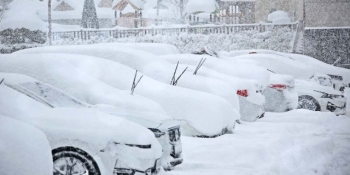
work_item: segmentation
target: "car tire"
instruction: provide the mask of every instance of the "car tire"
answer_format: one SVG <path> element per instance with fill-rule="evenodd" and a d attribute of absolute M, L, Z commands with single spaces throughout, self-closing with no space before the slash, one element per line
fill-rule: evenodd
<path fill-rule="evenodd" d="M 316 99 L 311 96 L 305 95 L 301 96 L 299 96 L 298 99 L 298 105 L 297 109 L 306 109 L 314 111 L 319 111 L 321 110 L 321 106 L 320 105 L 317 101 Z"/>
<path fill-rule="evenodd" d="M 56 149 L 52 150 L 53 162 L 53 175 L 67 175 L 65 174 L 72 175 L 70 174 L 79 175 L 101 175 L 100 171 L 96 162 L 88 153 L 80 149 L 72 147 L 61 147 Z"/>

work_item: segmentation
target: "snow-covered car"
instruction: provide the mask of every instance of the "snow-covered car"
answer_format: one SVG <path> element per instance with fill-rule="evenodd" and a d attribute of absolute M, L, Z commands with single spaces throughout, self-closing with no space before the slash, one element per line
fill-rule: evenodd
<path fill-rule="evenodd" d="M 269 75 L 268 71 L 264 68 L 255 65 L 247 64 L 235 64 L 206 55 L 178 54 L 169 55 L 159 56 L 160 59 L 163 59 L 175 65 L 178 61 L 182 64 L 182 67 L 187 67 L 193 74 L 201 60 L 205 59 L 201 67 L 196 72 L 197 75 L 221 80 L 230 84 L 231 86 L 231 91 L 236 92 L 238 96 L 239 102 L 239 109 L 241 116 L 241 120 L 250 122 L 254 121 L 258 118 L 263 117 L 265 112 L 263 106 L 265 99 L 261 92 L 262 92 L 267 84 Z"/>
<path fill-rule="evenodd" d="M 38 129 L 32 126 L 25 123 L 0 114 L 0 172 L 1 175 L 47 175 L 52 174 L 53 170 L 53 166 L 51 152 L 51 148 L 47 139 L 44 133 Z"/>
<path fill-rule="evenodd" d="M 342 92 L 344 92 L 345 86 L 345 82 L 343 81 L 343 77 L 340 75 L 336 75 L 328 74 L 329 78 L 330 76 L 332 81 L 333 87 L 333 88 Z"/>
<path fill-rule="evenodd" d="M 151 131 L 139 125 L 123 119 L 95 110 L 72 108 L 50 108 L 4 85 L 0 85 L 0 114 L 13 118 L 34 126 L 44 132 L 48 140 L 51 147 L 53 164 L 53 174 L 70 174 L 109 175 L 113 174 L 117 175 L 134 174 L 156 174 L 162 173 L 161 160 L 162 150 L 160 145 Z"/>
<path fill-rule="evenodd" d="M 343 95 L 342 92 L 335 90 L 331 87 L 325 86 L 323 86 L 315 82 L 311 81 L 300 80 L 296 79 L 295 83 L 297 94 L 298 92 L 298 109 L 306 109 L 316 111 L 329 111 L 334 113 L 338 115 L 342 115 L 346 114 L 346 99 Z"/>
<path fill-rule="evenodd" d="M 177 66 L 158 58 L 157 56 L 150 53 L 128 47 L 123 47 L 118 44 L 115 45 L 111 44 L 99 44 L 97 45 L 62 46 L 47 47 L 28 49 L 17 52 L 15 54 L 30 53 L 65 53 L 85 55 L 98 57 L 114 61 L 132 68 L 149 77 L 161 82 L 168 84 L 170 83 L 177 86 L 213 94 L 221 97 L 225 99 L 233 105 L 233 107 L 237 109 L 238 99 L 236 92 L 232 91 L 229 84 L 220 80 L 205 77 L 193 76 L 194 75 L 186 70 L 182 76 L 183 70 L 175 70 Z M 175 79 L 176 83 L 171 80 Z"/>
<path fill-rule="evenodd" d="M 295 84 L 294 77 L 293 77 L 289 75 L 277 74 L 271 71 L 270 76 L 270 83 L 267 87 L 263 92 L 263 96 L 264 95 L 266 100 L 264 105 L 264 109 L 268 112 L 283 112 L 292 110 L 297 108 L 298 102 L 298 95 L 295 89 Z"/>
<path fill-rule="evenodd" d="M 47 83 L 54 86 L 85 102 L 93 105 L 104 104 L 115 106 L 119 108 L 143 113 L 146 112 L 166 115 L 166 113 L 162 107 L 157 103 L 147 98 L 137 95 L 132 95 L 128 92 L 117 89 L 102 82 L 95 78 L 90 76 L 84 72 L 80 71 L 65 61 L 64 56 L 46 55 L 21 55 L 9 54 L 9 55 L 0 55 L 0 72 L 17 73 L 27 75 L 45 83 Z M 72 57 L 75 55 L 69 55 Z"/>
<path fill-rule="evenodd" d="M 46 49 L 29 49 L 27 53 L 46 52 L 53 52 L 49 54 L 20 54 L 21 52 L 7 57 L 14 57 L 8 60 L 1 63 L 2 64 L 11 62 L 12 67 L 0 65 L 0 70 L 12 71 L 16 70 L 17 72 L 29 75 L 42 81 L 37 74 L 27 74 L 40 68 L 37 66 L 43 63 L 33 65 L 33 59 L 48 62 L 47 64 L 52 64 L 53 60 L 58 60 L 63 63 L 65 57 L 72 60 L 78 57 L 82 60 L 93 60 L 85 63 L 89 66 L 76 66 L 76 69 L 93 69 L 98 68 L 97 72 L 87 70 L 85 74 L 94 73 L 100 80 L 104 79 L 104 82 L 129 92 L 135 75 L 135 70 L 122 64 L 127 63 L 130 65 L 136 65 L 153 77 L 148 78 L 146 73 L 135 92 L 135 95 L 139 94 L 150 99 L 156 100 L 170 117 L 181 121 L 181 126 L 182 134 L 191 136 L 206 137 L 215 137 L 227 133 L 232 133 L 233 128 L 236 120 L 240 118 L 238 111 L 234 108 L 233 104 L 238 104 L 237 95 L 233 92 L 229 92 L 231 86 L 227 83 L 216 80 L 203 79 L 199 81 L 197 77 L 192 77 L 187 80 L 188 85 L 203 88 L 202 91 L 209 92 L 216 92 L 213 94 L 200 92 L 189 88 L 170 86 L 165 78 L 165 74 L 169 75 L 169 81 L 173 73 L 166 70 L 164 70 L 163 63 L 174 68 L 172 65 L 165 61 L 160 61 L 162 64 L 158 64 L 151 58 L 144 59 L 139 55 L 133 56 L 135 52 L 142 52 L 126 48 L 117 48 L 113 49 L 109 48 L 99 47 L 92 49 L 88 46 L 75 48 L 66 46 L 68 47 L 49 47 Z M 21 63 L 27 57 L 32 57 L 31 62 L 32 65 L 29 72 L 18 68 Z M 110 59 L 119 58 L 121 63 L 115 61 L 106 62 L 96 61 L 98 57 Z M 108 74 L 99 73 L 99 71 L 109 71 L 114 73 L 112 77 Z M 40 70 L 47 71 L 46 77 L 41 77 L 48 80 L 47 75 L 52 73 L 50 69 Z M 62 51 L 75 54 L 57 54 Z M 108 67 L 113 64 L 114 66 L 108 69 L 102 69 L 100 68 Z M 89 54 L 93 55 L 97 54 L 97 57 L 85 56 Z M 161 83 L 153 79 L 164 81 L 168 83 Z M 217 93 L 224 97 L 224 99 L 214 94 Z M 57 87 L 61 86 L 52 83 L 47 82 Z M 61 65 L 54 69 L 67 66 Z M 99 64 L 99 67 L 91 66 Z M 71 94 L 70 92 L 60 87 L 62 89 Z M 142 53 L 147 56 L 148 53 Z M 50 57 L 49 61 L 46 57 Z"/>
<path fill-rule="evenodd" d="M 125 119 L 141 125 L 152 131 L 159 142 L 162 146 L 163 150 L 162 163 L 164 169 L 169 170 L 174 166 L 181 164 L 183 160 L 182 155 L 182 149 L 180 127 L 178 124 L 169 117 L 159 114 L 141 113 L 118 108 L 108 105 L 90 105 L 48 84 L 39 81 L 25 75 L 8 73 L 0 73 L 0 79 L 3 78 L 5 85 L 51 108 L 63 107 L 80 108 L 94 108 L 99 110 Z"/>
<path fill-rule="evenodd" d="M 258 63 L 264 67 L 277 73 L 283 74 L 290 75 L 297 79 L 309 80 L 315 73 L 318 73 L 330 75 L 335 75 L 342 76 L 343 81 L 350 81 L 350 70 L 330 65 L 309 56 L 297 54 L 293 54 L 280 52 L 269 50 L 260 50 L 255 49 L 253 50 L 245 50 L 226 52 L 219 52 L 219 58 L 224 59 L 230 59 L 234 57 L 237 60 L 243 61 L 247 59 L 253 60 Z M 255 54 L 248 54 L 253 53 Z"/>

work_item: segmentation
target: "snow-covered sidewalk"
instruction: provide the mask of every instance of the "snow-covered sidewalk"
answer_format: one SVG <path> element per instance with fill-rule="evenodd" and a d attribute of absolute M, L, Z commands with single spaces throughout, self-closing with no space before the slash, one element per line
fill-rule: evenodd
<path fill-rule="evenodd" d="M 283 175 L 308 174 L 322 174 L 343 175 L 350 174 L 350 117 L 346 116 L 336 116 L 332 113 L 316 112 L 301 110 L 296 110 L 285 113 L 267 113 L 264 118 L 254 123 L 245 123 L 236 126 L 235 134 L 230 135 L 226 135 L 213 139 L 206 139 L 187 137 L 182 138 L 183 147 L 184 163 L 171 172 L 167 173 L 169 175 L 198 175 L 212 174 L 228 175 L 236 174 L 243 175 L 247 174 L 252 175 L 260 174 L 262 175 L 279 174 Z"/>

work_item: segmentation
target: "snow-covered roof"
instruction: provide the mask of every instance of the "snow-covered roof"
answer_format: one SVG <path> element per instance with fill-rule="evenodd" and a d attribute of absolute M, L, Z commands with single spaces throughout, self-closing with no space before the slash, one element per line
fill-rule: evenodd
<path fill-rule="evenodd" d="M 190 14 L 196 12 L 208 12 L 210 13 L 215 11 L 216 9 L 217 4 L 215 0 L 206 0 L 204 4 L 203 0 L 189 0 L 186 6 L 186 7 L 185 11 Z"/>
<path fill-rule="evenodd" d="M 75 9 L 69 4 L 74 4 L 70 2 L 72 1 L 70 0 L 54 0 L 52 4 L 52 7 L 53 11 L 70 11 Z"/>
<path fill-rule="evenodd" d="M 124 13 L 124 9 L 129 5 L 134 9 L 134 11 L 139 9 L 143 9 L 144 5 L 144 2 L 141 0 L 116 0 L 112 2 L 112 7 L 114 10 L 123 11 Z"/>
<path fill-rule="evenodd" d="M 289 18 L 289 14 L 287 12 L 281 11 L 280 10 L 278 11 L 273 12 L 268 15 L 268 21 L 272 21 L 271 22 L 278 18 Z"/>

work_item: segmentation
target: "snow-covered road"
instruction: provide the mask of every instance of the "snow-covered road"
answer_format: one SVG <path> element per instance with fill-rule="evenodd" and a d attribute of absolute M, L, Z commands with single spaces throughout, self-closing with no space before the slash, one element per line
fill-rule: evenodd
<path fill-rule="evenodd" d="M 184 163 L 166 174 L 171 175 L 231 175 L 235 174 L 240 175 L 250 175 L 255 174 L 268 175 L 272 174 L 291 175 L 299 174 L 302 175 L 311 174 L 350 175 L 350 117 L 346 116 L 336 116 L 332 113 L 316 112 L 301 110 L 296 110 L 285 113 L 267 113 L 264 118 L 254 123 L 246 123 L 236 126 L 235 133 L 231 135 L 227 135 L 212 139 L 207 139 L 187 137 L 182 138 L 183 143 Z"/>

